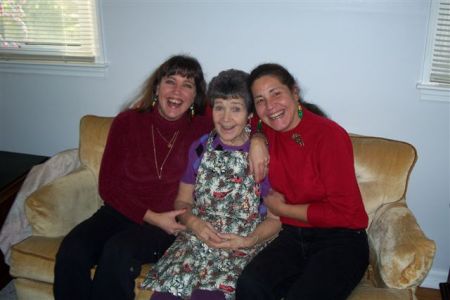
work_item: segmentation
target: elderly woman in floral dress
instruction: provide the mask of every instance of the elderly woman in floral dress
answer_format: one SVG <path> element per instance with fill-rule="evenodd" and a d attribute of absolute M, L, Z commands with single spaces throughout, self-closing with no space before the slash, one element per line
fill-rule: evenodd
<path fill-rule="evenodd" d="M 142 285 L 146 288 L 156 290 L 151 299 L 234 299 L 235 283 L 244 266 L 261 250 L 267 242 L 277 234 L 281 226 L 279 220 L 269 211 L 265 215 L 259 201 L 268 193 L 269 186 L 267 178 L 260 184 L 256 183 L 254 177 L 248 174 L 247 158 L 249 147 L 249 139 L 248 120 L 251 116 L 252 103 L 250 93 L 246 85 L 247 73 L 236 70 L 228 70 L 222 72 L 211 81 L 208 94 L 212 107 L 212 112 L 215 129 L 192 144 L 190 148 L 188 166 L 180 183 L 178 195 L 175 202 L 175 209 L 186 209 L 185 213 L 178 217 L 188 230 L 180 233 L 175 241 L 150 272 Z"/>

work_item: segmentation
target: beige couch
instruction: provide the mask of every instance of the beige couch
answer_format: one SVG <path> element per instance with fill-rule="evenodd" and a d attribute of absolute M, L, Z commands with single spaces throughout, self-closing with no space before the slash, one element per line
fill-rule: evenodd
<path fill-rule="evenodd" d="M 370 265 L 363 280 L 351 295 L 349 299 L 415 299 L 415 289 L 424 279 L 431 267 L 435 252 L 435 243 L 424 235 L 412 213 L 407 207 L 405 196 L 410 173 L 416 160 L 416 152 L 413 146 L 403 142 L 374 137 L 352 136 L 355 158 L 356 174 L 370 220 L 368 231 L 371 252 Z M 97 191 L 98 172 L 107 135 L 112 119 L 107 117 L 86 116 L 81 119 L 79 154 L 82 167 L 37 190 L 27 199 L 25 208 L 33 233 L 31 237 L 15 245 L 12 249 L 10 274 L 13 276 L 19 300 L 53 299 L 52 292 L 54 260 L 59 245 L 64 235 L 78 223 L 91 215 L 102 203 Z M 150 292 L 136 288 L 136 299 L 149 299 Z M 137 281 L 137 286 L 150 266 L 146 265 Z"/>

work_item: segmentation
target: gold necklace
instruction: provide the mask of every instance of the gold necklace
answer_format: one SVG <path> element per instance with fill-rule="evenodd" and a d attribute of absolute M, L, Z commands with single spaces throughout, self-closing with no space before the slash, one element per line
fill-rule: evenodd
<path fill-rule="evenodd" d="M 176 131 L 172 137 L 168 146 L 170 148 L 169 149 L 160 167 L 158 164 L 156 150 L 155 138 L 154 133 L 154 127 L 152 124 L 152 136 L 154 155 L 155 167 L 158 178 L 159 180 L 160 178 L 161 181 L 163 168 L 171 152 L 172 152 L 173 146 L 179 134 L 179 131 Z M 167 142 L 166 138 L 164 140 Z"/>
<path fill-rule="evenodd" d="M 176 131 L 170 140 L 169 142 L 162 134 L 157 127 L 156 130 L 159 135 L 166 143 L 168 147 L 168 148 L 172 148 L 172 146 L 173 146 L 176 139 L 178 135 L 179 131 Z"/>

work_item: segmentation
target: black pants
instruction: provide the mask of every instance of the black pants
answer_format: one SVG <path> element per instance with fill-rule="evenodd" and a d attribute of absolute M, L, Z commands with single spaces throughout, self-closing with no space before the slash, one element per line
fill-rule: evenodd
<path fill-rule="evenodd" d="M 81 300 L 93 299 L 97 300 L 106 299 L 110 300 L 117 299 L 123 300 L 128 299 L 134 299 L 134 281 L 141 271 L 141 264 L 156 262 L 173 242 L 175 237 L 169 235 L 159 228 L 148 224 L 142 225 L 134 223 L 109 206 L 102 206 L 93 216 L 76 226 L 64 239 L 57 253 L 55 268 L 54 295 L 56 300 L 68 300 L 72 299 Z M 97 268 L 94 277 L 91 281 L 90 269 L 97 264 Z"/>
<path fill-rule="evenodd" d="M 244 269 L 237 283 L 236 300 L 248 300 L 253 299 L 258 300 L 269 299 L 280 300 L 283 296 L 285 300 L 331 300 L 346 299 L 353 289 L 360 281 L 368 265 L 369 255 L 367 236 L 365 230 L 335 229 L 325 229 L 317 228 L 303 229 L 283 224 L 283 228 L 278 237 L 257 255 Z"/>

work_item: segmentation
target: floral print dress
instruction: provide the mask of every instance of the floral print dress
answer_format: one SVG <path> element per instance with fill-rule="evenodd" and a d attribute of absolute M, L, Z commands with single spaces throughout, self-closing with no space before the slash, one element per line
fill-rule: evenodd
<path fill-rule="evenodd" d="M 251 233 L 262 220 L 258 210 L 260 202 L 260 195 L 259 184 L 255 183 L 253 176 L 247 175 L 248 164 L 247 159 L 248 153 L 240 151 L 212 150 L 212 144 L 215 137 L 214 131 L 208 138 L 206 151 L 201 161 L 195 185 L 195 200 L 192 213 L 213 226 L 218 232 L 238 234 L 242 236 L 246 236 Z M 143 283 L 144 288 L 173 294 L 188 299 L 194 289 L 219 290 L 224 292 L 226 299 L 234 299 L 235 284 L 239 275 L 247 263 L 261 250 L 264 245 L 258 245 L 252 248 L 241 249 L 236 251 L 210 248 L 190 231 L 186 231 L 179 234 L 175 241 L 150 271 Z"/>

